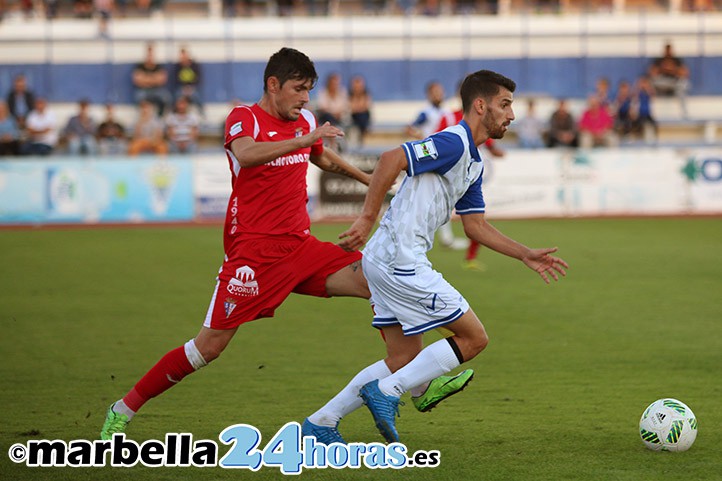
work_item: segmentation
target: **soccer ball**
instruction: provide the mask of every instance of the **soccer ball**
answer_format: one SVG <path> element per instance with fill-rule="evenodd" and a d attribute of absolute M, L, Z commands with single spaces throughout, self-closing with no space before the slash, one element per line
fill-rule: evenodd
<path fill-rule="evenodd" d="M 639 427 L 640 436 L 646 447 L 655 451 L 686 451 L 691 447 L 697 437 L 697 420 L 691 409 L 682 402 L 675 399 L 667 398 L 657 400 L 645 410 L 640 420 Z"/>

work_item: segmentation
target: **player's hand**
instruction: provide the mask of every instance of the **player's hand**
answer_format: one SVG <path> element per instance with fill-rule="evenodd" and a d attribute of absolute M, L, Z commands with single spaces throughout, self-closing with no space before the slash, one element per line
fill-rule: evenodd
<path fill-rule="evenodd" d="M 338 245 L 347 251 L 355 251 L 362 247 L 366 242 L 373 226 L 374 222 L 360 216 L 352 225 L 349 229 L 339 235 L 339 239 L 342 239 Z"/>
<path fill-rule="evenodd" d="M 318 127 L 312 132 L 308 135 L 313 138 L 313 143 L 320 138 L 327 139 L 334 139 L 338 137 L 344 137 L 345 134 L 343 130 L 337 127 L 332 125 L 327 121 L 322 125 Z"/>
<path fill-rule="evenodd" d="M 556 247 L 554 248 L 530 249 L 528 257 L 521 259 L 527 266 L 539 274 L 543 281 L 548 284 L 550 283 L 550 277 L 556 282 L 559 278 L 558 274 L 565 276 L 569 266 L 563 259 L 550 255 L 558 250 Z"/>

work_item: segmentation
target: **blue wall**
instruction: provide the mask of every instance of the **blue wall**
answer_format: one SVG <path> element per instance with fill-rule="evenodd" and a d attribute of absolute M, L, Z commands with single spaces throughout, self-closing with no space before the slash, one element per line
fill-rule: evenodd
<path fill-rule="evenodd" d="M 347 82 L 352 75 L 363 74 L 375 100 L 407 100 L 423 98 L 426 83 L 431 79 L 441 80 L 450 96 L 455 91 L 459 81 L 466 73 L 484 68 L 498 71 L 514 79 L 518 85 L 517 94 L 545 94 L 557 97 L 584 97 L 592 90 L 596 79 L 601 76 L 607 76 L 614 86 L 621 79 L 633 80 L 645 71 L 651 60 L 642 58 L 594 58 L 477 59 L 471 60 L 405 61 L 316 61 L 321 83 L 329 72 L 339 71 Z M 105 102 L 132 103 L 133 98 L 130 83 L 132 64 L 70 64 L 34 65 L 4 65 L 0 71 L 0 92 L 8 93 L 14 75 L 21 72 L 27 75 L 31 89 L 55 102 L 73 102 L 85 96 L 95 103 Z M 262 78 L 265 62 L 246 62 L 242 63 L 202 63 L 203 75 L 202 95 L 206 102 L 229 102 L 235 98 L 246 102 L 259 100 L 262 90 Z M 694 57 L 685 59 L 691 71 L 691 95 L 722 95 L 722 83 L 718 78 L 722 68 L 722 57 Z"/>

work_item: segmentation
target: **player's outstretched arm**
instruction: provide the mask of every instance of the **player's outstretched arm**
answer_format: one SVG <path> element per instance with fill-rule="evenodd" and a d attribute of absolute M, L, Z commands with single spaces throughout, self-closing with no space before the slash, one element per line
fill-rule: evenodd
<path fill-rule="evenodd" d="M 469 214 L 461 216 L 465 232 L 468 237 L 495 251 L 520 260 L 531 269 L 538 273 L 545 283 L 550 283 L 550 278 L 557 281 L 560 275 L 565 277 L 568 265 L 563 259 L 550 255 L 557 251 L 557 247 L 551 248 L 532 249 L 504 235 L 485 220 L 484 214 Z"/>
<path fill-rule="evenodd" d="M 401 171 L 407 168 L 407 160 L 401 146 L 382 154 L 372 175 L 362 212 L 350 228 L 338 237 L 343 240 L 338 244 L 346 250 L 351 251 L 359 249 L 365 244 L 378 216 L 385 197 Z"/>
<path fill-rule="evenodd" d="M 371 175 L 362 171 L 356 167 L 347 162 L 335 152 L 325 147 L 322 154 L 318 156 L 311 156 L 310 161 L 325 171 L 341 174 L 356 180 L 366 185 L 370 184 Z"/>
<path fill-rule="evenodd" d="M 299 149 L 310 147 L 321 138 L 330 139 L 345 135 L 342 130 L 327 123 L 317 128 L 308 134 L 300 137 L 280 141 L 262 142 L 257 142 L 250 137 L 246 136 L 236 138 L 230 145 L 232 152 L 242 167 L 251 167 L 261 165 L 273 161 L 277 158 Z"/>

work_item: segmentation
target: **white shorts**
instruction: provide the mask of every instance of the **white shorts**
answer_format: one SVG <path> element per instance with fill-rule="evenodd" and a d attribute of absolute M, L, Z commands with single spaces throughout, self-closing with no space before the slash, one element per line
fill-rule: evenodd
<path fill-rule="evenodd" d="M 374 312 L 372 325 L 377 328 L 400 324 L 405 335 L 416 335 L 446 325 L 460 318 L 469 308 L 469 304 L 459 292 L 445 280 L 441 274 L 428 266 L 419 266 L 412 272 L 402 275 L 392 273 L 388 266 L 378 266 L 364 257 L 362 261 L 363 271 L 368 283 L 371 294 L 370 304 Z"/>

